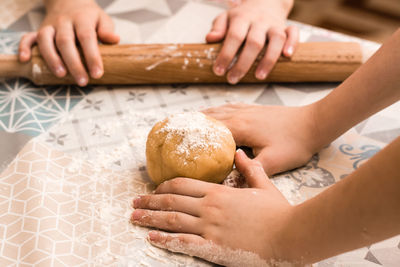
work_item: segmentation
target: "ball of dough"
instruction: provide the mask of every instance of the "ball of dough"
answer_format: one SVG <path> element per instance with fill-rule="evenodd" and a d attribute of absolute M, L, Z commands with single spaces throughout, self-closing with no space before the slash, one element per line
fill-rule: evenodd
<path fill-rule="evenodd" d="M 188 177 L 209 182 L 219 183 L 223 181 L 232 170 L 236 146 L 231 133 L 227 127 L 222 123 L 199 112 L 185 112 L 169 116 L 156 124 L 149 133 L 146 145 L 146 150 L 147 170 L 150 177 L 157 185 L 165 181 L 177 177 Z"/>

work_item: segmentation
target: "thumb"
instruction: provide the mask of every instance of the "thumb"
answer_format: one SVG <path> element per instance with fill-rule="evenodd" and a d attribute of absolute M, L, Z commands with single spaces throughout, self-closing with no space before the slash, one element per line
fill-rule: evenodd
<path fill-rule="evenodd" d="M 267 175 L 273 175 L 277 173 L 278 172 L 277 167 L 278 165 L 279 167 L 279 152 L 273 153 L 270 149 L 266 148 L 261 149 L 257 151 L 258 150 L 253 149 L 253 154 L 254 152 L 255 157 L 254 159 L 261 163 L 262 167 L 263 165 L 264 170 Z"/>
<path fill-rule="evenodd" d="M 272 184 L 268 177 L 265 173 L 263 167 L 259 161 L 249 159 L 242 149 L 238 149 L 235 156 L 235 165 L 239 172 L 245 177 L 246 181 L 250 187 L 255 188 L 266 189 Z"/>
<path fill-rule="evenodd" d="M 209 33 L 207 34 L 206 39 L 207 42 L 210 43 L 218 42 L 222 40 L 226 34 L 228 21 L 227 12 L 224 12 L 218 16 L 214 21 L 211 29 Z"/>
<path fill-rule="evenodd" d="M 111 18 L 107 15 L 106 14 L 102 14 L 99 19 L 97 31 L 98 32 L 98 36 L 101 42 L 106 43 L 115 44 L 119 42 L 120 38 L 117 34 L 114 33 L 114 25 Z"/>

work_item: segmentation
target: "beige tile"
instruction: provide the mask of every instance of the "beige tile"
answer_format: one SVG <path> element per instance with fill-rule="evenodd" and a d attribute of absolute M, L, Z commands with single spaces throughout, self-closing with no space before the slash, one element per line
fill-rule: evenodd
<path fill-rule="evenodd" d="M 20 217 L 20 216 L 11 215 L 6 218 L 1 218 L 2 223 L 5 225 L 6 225 L 6 237 L 7 239 L 11 238 L 17 234 L 22 230 L 22 220 Z"/>
<path fill-rule="evenodd" d="M 54 246 L 55 242 L 49 238 L 42 235 L 38 237 L 38 239 L 37 248 L 44 252 L 49 253 L 47 254 L 52 254 L 52 253 Z"/>
<path fill-rule="evenodd" d="M 16 168 L 16 172 L 23 173 L 29 173 L 31 164 L 29 161 L 21 160 L 17 162 Z"/>
<path fill-rule="evenodd" d="M 53 217 L 37 217 L 39 220 L 40 221 L 39 226 L 39 230 L 40 232 L 44 232 L 50 229 L 53 229 L 57 224 L 57 219 L 54 215 Z"/>
<path fill-rule="evenodd" d="M 19 258 L 17 262 L 19 262 L 26 256 L 34 250 L 35 248 L 36 239 L 35 238 L 31 238 L 33 239 L 28 240 L 24 243 L 22 245 L 20 248 L 20 253 Z"/>
<path fill-rule="evenodd" d="M 24 217 L 23 222 L 23 229 L 26 231 L 37 232 L 38 230 L 39 224 L 39 220 L 36 218 Z"/>
<path fill-rule="evenodd" d="M 4 243 L 3 251 L 3 255 L 5 255 L 9 258 L 14 259 L 18 257 L 18 246 L 7 242 L 8 243 Z M 1 256 L 0 259 L 0 264 L 1 266 L 5 266 L 6 265 L 1 265 Z"/>
<path fill-rule="evenodd" d="M 13 210 L 11 211 L 18 214 L 22 214 L 24 213 L 25 203 L 23 201 L 15 200 L 11 200 L 11 203 L 10 210 Z M 0 206 L 0 210 L 4 210 L 1 208 Z"/>
<path fill-rule="evenodd" d="M 26 256 L 23 260 L 23 262 L 25 262 L 29 264 L 33 264 L 40 261 L 44 259 L 44 258 L 49 256 L 49 254 L 39 250 L 33 250 L 31 253 Z"/>
<path fill-rule="evenodd" d="M 56 255 L 65 254 L 70 254 L 72 251 L 72 242 L 68 241 L 66 241 L 62 242 L 58 241 L 55 246 L 55 253 Z"/>

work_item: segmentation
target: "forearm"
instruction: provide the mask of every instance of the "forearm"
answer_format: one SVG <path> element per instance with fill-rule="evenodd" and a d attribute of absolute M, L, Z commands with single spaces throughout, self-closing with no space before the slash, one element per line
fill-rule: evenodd
<path fill-rule="evenodd" d="M 281 240 L 282 245 L 287 244 L 294 248 L 292 254 L 286 255 L 292 259 L 303 258 L 304 263 L 310 263 L 354 249 L 374 243 L 400 233 L 400 148 L 400 137 L 363 165 L 355 172 L 315 197 L 293 208 L 291 220 L 286 227 Z"/>
<path fill-rule="evenodd" d="M 314 112 L 315 125 L 317 126 L 316 136 L 318 137 L 317 151 L 331 142 L 350 128 L 373 114 L 390 105 L 400 99 L 400 30 L 398 30 L 371 58 L 329 95 L 323 99 L 311 105 Z"/>

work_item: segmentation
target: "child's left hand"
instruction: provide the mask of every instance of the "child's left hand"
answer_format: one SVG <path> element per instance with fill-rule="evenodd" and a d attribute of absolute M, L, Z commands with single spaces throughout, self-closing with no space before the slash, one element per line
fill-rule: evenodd
<path fill-rule="evenodd" d="M 283 259 L 283 249 L 280 245 L 280 235 L 290 218 L 292 207 L 281 193 L 269 180 L 259 162 L 248 158 L 240 149 L 236 154 L 235 159 L 236 167 L 245 176 L 250 188 L 245 189 L 231 188 L 226 186 L 185 178 L 177 178 L 163 183 L 156 189 L 155 194 L 142 196 L 134 200 L 133 205 L 136 210 L 132 214 L 132 222 L 139 225 L 157 228 L 168 232 L 153 231 L 149 232 L 149 240 L 153 245 L 173 251 L 199 257 L 215 263 L 226 265 L 238 264 L 238 260 L 246 261 L 251 260 L 256 264 L 264 264 L 271 259 Z M 286 245 L 285 253 L 289 250 Z"/>

